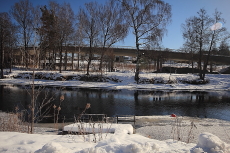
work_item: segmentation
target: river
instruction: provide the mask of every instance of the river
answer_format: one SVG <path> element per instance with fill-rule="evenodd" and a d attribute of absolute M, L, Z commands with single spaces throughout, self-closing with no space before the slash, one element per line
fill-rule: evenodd
<path fill-rule="evenodd" d="M 37 99 L 36 97 L 37 104 L 45 102 L 51 97 L 51 102 L 44 106 L 42 110 L 44 111 L 48 110 L 47 117 L 49 115 L 51 119 L 54 112 L 54 105 L 61 107 L 59 118 L 65 118 L 66 121 L 72 121 L 74 117 L 83 111 L 87 103 L 91 104 L 90 108 L 86 110 L 86 113 L 95 114 L 107 114 L 107 116 L 124 115 L 135 115 L 139 116 L 156 115 L 166 115 L 175 114 L 179 116 L 185 116 L 205 118 L 215 118 L 230 121 L 230 91 L 199 91 L 193 90 L 189 91 L 187 90 L 183 91 L 179 90 L 118 90 L 96 89 L 63 88 L 59 87 L 60 88 L 42 88 L 36 87 L 35 93 L 39 92 Z M 15 112 L 16 107 L 22 110 L 27 110 L 30 106 L 31 96 L 31 90 L 29 86 L 0 85 L 0 109 L 4 112 Z M 60 96 L 64 94 L 64 100 L 60 103 Z M 48 97 L 47 100 L 43 98 Z"/>

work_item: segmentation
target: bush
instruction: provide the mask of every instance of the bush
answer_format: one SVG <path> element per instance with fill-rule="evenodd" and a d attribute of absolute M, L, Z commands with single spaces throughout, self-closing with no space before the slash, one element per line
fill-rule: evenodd
<path fill-rule="evenodd" d="M 211 81 L 208 79 L 203 80 L 199 79 L 189 80 L 187 79 L 183 79 L 179 81 L 182 83 L 193 84 L 194 85 L 207 84 Z"/>

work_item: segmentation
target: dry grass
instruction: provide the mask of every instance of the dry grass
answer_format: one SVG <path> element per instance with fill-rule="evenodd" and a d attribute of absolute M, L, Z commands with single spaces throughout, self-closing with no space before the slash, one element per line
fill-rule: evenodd
<path fill-rule="evenodd" d="M 172 129 L 171 134 L 173 135 L 171 135 L 173 140 L 181 141 L 183 142 L 190 143 L 194 138 L 193 131 L 196 127 L 197 128 L 195 124 L 194 125 L 194 121 L 191 121 L 191 123 L 189 127 L 184 125 L 183 124 L 183 117 L 175 117 L 175 121 L 172 124 Z"/>
<path fill-rule="evenodd" d="M 16 113 L 1 113 L 0 118 L 0 131 L 5 131 L 16 132 L 20 132 L 24 133 L 28 132 L 28 123 L 23 121 L 25 121 L 25 113 L 23 112 L 18 112 Z"/>
<path fill-rule="evenodd" d="M 75 131 L 73 130 L 68 131 L 68 134 L 71 139 L 74 140 L 74 137 L 70 136 L 73 135 L 78 135 L 83 138 L 84 142 L 93 142 L 95 143 L 102 140 L 106 138 L 111 128 L 111 127 L 115 120 L 115 118 L 108 120 L 103 118 L 100 120 L 94 121 L 93 118 L 90 118 L 87 124 L 81 120 L 83 115 L 84 115 L 86 110 L 90 108 L 91 104 L 89 103 L 87 103 L 84 110 L 76 117 L 73 118 L 75 118 L 75 122 L 73 123 L 77 124 L 77 132 L 73 132 Z M 108 128 L 105 130 L 103 129 Z"/>

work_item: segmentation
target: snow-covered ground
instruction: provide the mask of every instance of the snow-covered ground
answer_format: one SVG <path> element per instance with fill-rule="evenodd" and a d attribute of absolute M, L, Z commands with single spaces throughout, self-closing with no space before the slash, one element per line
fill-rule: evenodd
<path fill-rule="evenodd" d="M 130 125 L 124 126 L 121 128 L 114 128 L 114 133 L 105 133 L 100 135 L 101 140 L 97 137 L 96 142 L 95 139 L 96 135 L 93 134 L 85 136 L 79 135 L 51 135 L 44 132 L 40 134 L 29 134 L 14 132 L 0 132 L 0 152 L 6 152 L 10 153 L 15 152 L 58 153 L 68 152 L 95 153 L 104 153 L 108 152 L 125 153 L 144 153 L 148 152 L 165 153 L 190 153 L 188 152 L 201 153 L 205 152 L 210 153 L 230 153 L 230 149 L 228 133 L 230 132 L 230 122 L 211 119 L 198 119 L 192 123 L 191 120 L 187 120 L 174 122 L 176 124 L 166 125 L 163 121 L 172 119 L 168 116 L 163 116 L 161 119 L 162 122 L 157 122 L 156 117 L 146 117 L 141 121 L 145 120 L 136 130 L 136 134 L 128 134 L 130 130 Z M 97 88 L 120 89 L 128 89 L 133 90 L 140 89 L 191 90 L 230 90 L 230 75 L 212 74 L 208 74 L 207 77 L 210 81 L 210 83 L 203 85 L 193 85 L 180 82 L 180 80 L 192 80 L 197 79 L 197 76 L 190 74 L 179 74 L 143 73 L 140 75 L 141 79 L 149 78 L 148 79 L 154 78 L 163 79 L 165 83 L 169 80 L 174 80 L 173 84 L 158 83 L 152 84 L 136 84 L 134 81 L 134 73 L 126 72 L 121 73 L 115 72 L 110 73 L 106 73 L 106 76 L 118 79 L 122 81 L 117 83 L 111 81 L 109 82 L 88 82 L 72 80 L 64 81 L 42 80 L 35 80 L 35 84 L 54 86 L 65 86 L 81 88 Z M 30 84 L 32 80 L 21 78 L 14 79 L 13 77 L 23 72 L 21 71 L 14 71 L 10 75 L 6 75 L 7 78 L 0 80 L 0 84 L 12 84 L 23 85 Z M 78 75 L 78 72 L 63 72 L 62 74 L 52 71 L 54 77 L 71 75 Z M 176 140 L 181 139 L 185 136 L 193 136 L 194 136 L 192 143 L 187 143 Z M 164 137 L 159 138 L 159 133 L 163 133 Z M 195 133 L 191 134 L 190 135 L 190 131 Z M 167 136 L 171 134 L 171 138 Z M 190 130 L 193 126 L 194 129 Z M 186 128 L 187 132 L 183 129 Z"/>
<path fill-rule="evenodd" d="M 140 80 L 149 79 L 163 80 L 166 83 L 143 84 L 136 84 L 134 80 L 134 73 L 128 72 L 110 72 L 104 74 L 104 76 L 120 80 L 120 82 L 115 82 L 111 81 L 107 82 L 90 82 L 78 81 L 74 79 L 72 80 L 58 81 L 39 79 L 35 79 L 35 85 L 56 86 L 61 86 L 81 88 L 96 88 L 119 89 L 128 89 L 132 90 L 141 89 L 154 89 L 177 90 L 230 90 L 230 74 L 207 74 L 206 77 L 211 83 L 200 85 L 195 85 L 183 83 L 182 84 L 181 80 L 185 81 L 196 80 L 198 79 L 198 76 L 193 74 L 179 74 L 157 73 L 140 73 Z M 7 84 L 26 85 L 31 84 L 32 81 L 28 79 L 24 79 L 29 75 L 21 73 L 33 73 L 29 71 L 22 71 L 18 70 L 8 75 L 5 75 L 6 79 L 0 79 L 0 84 Z M 67 71 L 62 72 L 61 74 L 56 71 L 41 71 L 45 77 L 49 77 L 55 79 L 61 76 L 72 76 L 72 77 L 80 75 L 84 75 L 84 73 L 77 72 Z M 22 78 L 13 79 L 13 76 L 21 76 Z M 172 84 L 166 84 L 170 80 L 175 82 Z M 100 75 L 100 73 L 94 73 L 94 75 Z"/>
<path fill-rule="evenodd" d="M 25 153 L 29 152 L 42 153 L 70 153 L 74 152 L 91 153 L 105 153 L 110 152 L 125 153 L 129 153 L 136 152 L 134 153 L 157 152 L 175 152 L 179 153 L 190 152 L 190 150 L 194 150 L 194 152 L 202 152 L 201 145 L 197 146 L 198 149 L 190 149 L 196 147 L 196 144 L 186 144 L 181 142 L 177 142 L 172 140 L 162 141 L 151 139 L 135 134 L 130 135 L 124 134 L 108 134 L 107 138 L 97 143 L 89 142 L 84 142 L 81 136 L 75 135 L 51 135 L 44 135 L 34 134 L 32 135 L 23 133 L 9 132 L 1 132 L 0 145 L 0 152 L 7 152 L 11 153 L 16 152 Z M 208 140 L 216 139 L 217 143 L 222 146 L 227 147 L 226 145 L 213 135 L 207 133 L 203 133 L 200 144 L 204 145 L 206 143 L 210 148 L 206 147 L 210 150 L 211 146 L 215 148 L 216 142 L 210 142 L 210 145 Z"/>
<path fill-rule="evenodd" d="M 109 153 L 153 153 L 151 152 L 160 153 L 205 153 L 203 152 L 212 153 L 230 153 L 230 145 L 223 141 L 222 138 L 227 136 L 220 137 L 220 138 L 208 132 L 203 132 L 199 134 L 195 143 L 186 143 L 178 140 L 178 136 L 184 137 L 190 135 L 184 131 L 187 120 L 182 122 L 182 126 L 164 126 L 163 124 L 160 126 L 146 126 L 137 129 L 136 134 L 132 134 L 132 129 L 130 124 L 116 125 L 111 125 L 111 123 L 107 123 L 95 124 L 87 125 L 83 123 L 84 128 L 81 126 L 73 124 L 65 127 L 66 130 L 86 130 L 83 132 L 94 131 L 94 134 L 82 135 L 66 134 L 68 135 L 60 135 L 47 133 L 46 131 L 51 131 L 54 129 L 47 129 L 39 134 L 30 134 L 14 132 L 0 132 L 0 152 L 13 153 L 13 152 L 26 153 L 34 152 L 37 153 Z M 174 137 L 170 139 L 159 140 L 151 138 L 151 131 L 155 135 L 164 134 L 167 138 L 167 133 L 164 133 L 165 129 L 169 130 Z M 202 120 L 203 128 L 197 124 L 198 129 L 205 131 L 205 126 L 212 126 L 209 120 Z M 170 116 L 161 116 L 155 117 L 143 117 L 150 119 L 159 119 L 168 120 Z M 215 128 L 230 128 L 230 122 L 224 122 L 222 127 L 214 125 Z M 106 133 L 111 128 L 113 133 Z M 181 135 L 178 135 L 178 128 Z M 105 133 L 100 133 L 100 131 L 104 131 Z M 150 133 L 150 136 L 144 135 Z M 195 135 L 193 132 L 191 136 Z M 220 129 L 224 131 L 224 129 Z"/>

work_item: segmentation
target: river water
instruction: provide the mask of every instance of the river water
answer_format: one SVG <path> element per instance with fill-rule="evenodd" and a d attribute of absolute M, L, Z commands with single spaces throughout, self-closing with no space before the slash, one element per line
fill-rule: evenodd
<path fill-rule="evenodd" d="M 166 115 L 175 114 L 179 116 L 187 116 L 205 118 L 213 118 L 226 120 L 230 121 L 230 91 L 191 91 L 169 90 L 117 90 L 93 89 L 59 88 L 51 88 L 51 87 L 40 90 L 40 88 L 36 87 L 35 93 L 40 92 L 36 98 L 37 104 L 44 102 L 46 103 L 48 98 L 44 100 L 44 97 L 51 97 L 52 101 L 43 107 L 43 111 L 48 110 L 48 114 L 45 116 L 52 116 L 54 112 L 53 105 L 59 106 L 59 104 L 61 108 L 59 117 L 71 121 L 76 116 L 84 110 L 86 104 L 90 102 L 91 106 L 85 113 L 96 114 L 107 114 L 107 116 L 124 115 L 136 115 L 140 116 L 155 115 Z M 27 110 L 30 106 L 31 96 L 31 91 L 30 87 L 26 86 L 0 85 L 0 110 L 7 112 L 14 112 L 16 107 L 20 108 L 20 110 Z M 60 96 L 64 94 L 64 99 L 60 105 Z"/>

